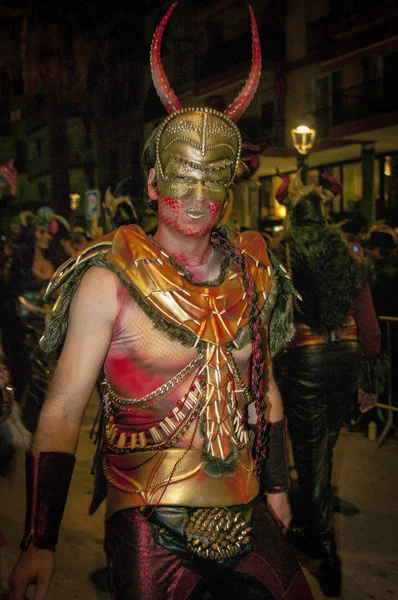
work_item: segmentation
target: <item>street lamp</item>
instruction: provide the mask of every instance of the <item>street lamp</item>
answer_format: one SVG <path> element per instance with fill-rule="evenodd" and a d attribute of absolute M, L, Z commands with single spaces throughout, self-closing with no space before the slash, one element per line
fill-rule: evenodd
<path fill-rule="evenodd" d="M 316 130 L 305 125 L 301 125 L 291 130 L 292 137 L 294 146 L 298 152 L 297 157 L 297 162 L 298 170 L 301 170 L 301 178 L 304 184 L 307 184 L 308 164 L 308 155 L 314 144 L 316 135 Z"/>

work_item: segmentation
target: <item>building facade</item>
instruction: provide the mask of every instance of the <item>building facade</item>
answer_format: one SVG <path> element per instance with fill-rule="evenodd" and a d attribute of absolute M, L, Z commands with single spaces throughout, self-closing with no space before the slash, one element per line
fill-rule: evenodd
<path fill-rule="evenodd" d="M 371 224 L 376 219 L 397 220 L 398 176 L 398 96 L 394 80 L 398 64 L 398 6 L 391 0 L 381 0 L 377 5 L 365 0 L 322 0 L 314 4 L 308 0 L 283 0 L 277 3 L 253 0 L 252 5 L 258 24 L 262 49 L 263 71 L 257 94 L 239 122 L 244 142 L 244 157 L 248 167 L 246 177 L 235 189 L 232 217 L 240 227 L 259 228 L 262 218 L 280 216 L 274 195 L 280 181 L 275 172 L 295 173 L 299 158 L 292 141 L 291 130 L 304 122 L 316 130 L 316 140 L 307 157 L 310 181 L 318 182 L 320 173 L 325 169 L 343 182 L 343 194 L 335 200 L 334 212 L 360 210 Z M 57 188 L 82 197 L 88 189 L 98 188 L 103 196 L 106 189 L 124 178 L 133 177 L 133 193 L 136 203 L 141 203 L 143 186 L 139 164 L 144 141 L 166 114 L 153 87 L 148 66 L 149 48 L 154 29 L 170 3 L 148 0 L 140 27 L 134 14 L 135 29 L 128 36 L 107 36 L 106 52 L 99 56 L 87 40 L 78 47 L 80 63 L 84 63 L 84 84 L 75 78 L 52 103 L 44 77 L 27 93 L 21 84 L 12 98 L 8 128 L 3 126 L 0 162 L 15 157 L 19 175 L 18 197 L 10 201 L 17 209 L 31 202 L 66 208 L 67 199 L 57 203 Z M 205 105 L 224 110 L 240 91 L 248 75 L 251 59 L 250 21 L 246 3 L 235 0 L 184 0 L 179 3 L 164 33 L 161 57 L 170 83 L 184 106 Z M 118 18 L 130 22 L 132 15 L 119 10 Z M 81 203 L 78 212 L 83 216 L 84 208 Z"/>

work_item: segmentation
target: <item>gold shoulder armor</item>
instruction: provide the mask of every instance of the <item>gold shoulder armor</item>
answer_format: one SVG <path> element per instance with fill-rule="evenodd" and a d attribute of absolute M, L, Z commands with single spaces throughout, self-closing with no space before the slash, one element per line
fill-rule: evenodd
<path fill-rule="evenodd" d="M 112 247 L 113 239 L 115 232 L 111 232 L 111 233 L 101 238 L 87 247 L 77 255 L 70 258 L 57 269 L 51 278 L 44 295 L 44 300 L 48 300 L 52 295 L 57 290 L 63 285 L 76 270 L 78 268 L 85 263 L 100 255 L 106 255 Z"/>

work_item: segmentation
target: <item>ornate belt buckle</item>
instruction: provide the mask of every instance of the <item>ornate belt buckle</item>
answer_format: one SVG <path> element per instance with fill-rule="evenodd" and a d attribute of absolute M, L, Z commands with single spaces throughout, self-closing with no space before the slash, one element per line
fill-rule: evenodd
<path fill-rule="evenodd" d="M 250 551 L 250 539 L 249 534 L 252 529 L 244 518 L 242 512 L 235 513 L 231 510 L 225 507 L 218 508 L 200 508 L 194 511 L 185 527 L 185 532 L 187 536 L 187 546 L 190 551 L 197 556 L 208 559 L 217 560 L 234 557 L 240 554 Z"/>

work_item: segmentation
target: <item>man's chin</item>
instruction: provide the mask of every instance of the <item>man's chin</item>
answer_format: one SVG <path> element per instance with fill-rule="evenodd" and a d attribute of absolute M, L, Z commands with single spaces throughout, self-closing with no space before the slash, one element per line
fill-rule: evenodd
<path fill-rule="evenodd" d="M 190 222 L 179 227 L 178 228 L 179 233 L 185 236 L 191 237 L 195 237 L 199 238 L 207 235 L 211 232 L 214 227 L 210 224 L 205 224 L 200 221 L 190 221 Z"/>

